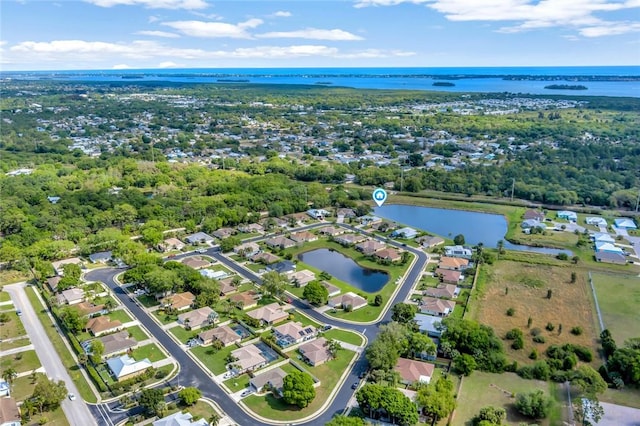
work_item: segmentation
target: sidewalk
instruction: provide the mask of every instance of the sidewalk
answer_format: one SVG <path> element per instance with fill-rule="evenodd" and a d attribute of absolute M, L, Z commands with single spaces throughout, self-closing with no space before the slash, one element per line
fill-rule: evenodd
<path fill-rule="evenodd" d="M 30 350 L 35 350 L 34 344 L 30 344 L 28 345 L 16 348 L 10 349 L 0 352 L 0 357 L 11 355 Z"/>

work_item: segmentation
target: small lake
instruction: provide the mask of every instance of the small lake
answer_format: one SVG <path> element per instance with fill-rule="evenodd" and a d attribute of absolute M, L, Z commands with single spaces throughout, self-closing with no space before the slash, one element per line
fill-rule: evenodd
<path fill-rule="evenodd" d="M 347 283 L 354 287 L 369 293 L 374 293 L 382 289 L 389 279 L 388 273 L 361 267 L 352 259 L 338 252 L 327 249 L 317 249 L 297 255 L 299 260 L 323 271 L 325 271 L 338 279 Z"/>
<path fill-rule="evenodd" d="M 451 239 L 459 234 L 464 235 L 466 245 L 474 246 L 481 242 L 486 247 L 496 248 L 498 240 L 504 240 L 504 249 L 535 252 L 555 255 L 563 251 L 572 256 L 570 251 L 513 244 L 504 239 L 507 231 L 507 221 L 503 215 L 468 211 L 405 205 L 385 205 L 374 209 L 374 214 L 381 217 Z"/>

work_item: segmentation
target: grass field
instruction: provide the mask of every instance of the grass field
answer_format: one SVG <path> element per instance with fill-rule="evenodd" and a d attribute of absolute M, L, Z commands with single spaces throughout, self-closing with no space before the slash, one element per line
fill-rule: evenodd
<path fill-rule="evenodd" d="M 167 358 L 167 357 L 160 349 L 156 344 L 150 344 L 134 349 L 132 353 L 132 357 L 137 360 L 148 358 L 151 362 L 155 362 Z"/>
<path fill-rule="evenodd" d="M 237 349 L 237 346 L 231 345 L 213 353 L 209 353 L 212 349 L 211 346 L 203 347 L 199 345 L 190 350 L 212 373 L 216 375 L 224 373 L 226 370 L 226 364 L 225 359 L 233 350 Z"/>
<path fill-rule="evenodd" d="M 118 320 L 122 323 L 125 324 L 125 323 L 133 321 L 131 317 L 125 310 L 119 309 L 120 310 L 115 310 L 109 313 L 108 316 L 112 321 Z"/>
<path fill-rule="evenodd" d="M 30 350 L 22 352 L 14 354 L 0 357 L 0 371 L 4 371 L 12 367 L 17 373 L 30 372 L 40 367 L 41 364 L 36 354 L 35 350 Z"/>
<path fill-rule="evenodd" d="M 636 389 L 627 387 L 621 390 L 614 389 L 608 388 L 603 394 L 599 395 L 599 400 L 601 401 L 640 409 L 640 389 Z"/>
<path fill-rule="evenodd" d="M 324 337 L 328 339 L 332 339 L 339 340 L 343 342 L 353 344 L 359 346 L 363 344 L 363 339 L 361 336 L 350 331 L 337 329 L 336 328 L 323 332 Z"/>
<path fill-rule="evenodd" d="M 0 286 L 3 285 L 20 282 L 26 281 L 30 279 L 32 275 L 28 275 L 20 271 L 10 270 L 4 269 L 0 271 Z"/>
<path fill-rule="evenodd" d="M 6 292 L 4 291 L 0 291 L 0 302 L 6 302 L 11 301 L 10 295 Z"/>
<path fill-rule="evenodd" d="M 149 337 L 146 332 L 144 332 L 140 326 L 134 326 L 126 329 L 132 337 L 138 341 L 139 342 L 149 339 Z"/>
<path fill-rule="evenodd" d="M 176 326 L 167 330 L 173 335 L 180 341 L 186 345 L 187 341 L 201 332 L 200 330 L 189 331 L 180 326 Z"/>
<path fill-rule="evenodd" d="M 454 415 L 452 426 L 471 426 L 473 417 L 479 413 L 480 409 L 486 406 L 503 407 L 507 412 L 507 425 L 516 425 L 522 422 L 528 424 L 533 421 L 520 415 L 514 408 L 515 398 L 511 395 L 541 389 L 548 397 L 552 394 L 556 398 L 555 383 L 522 379 L 514 373 L 493 374 L 476 371 L 464 379 L 458 398 L 459 402 Z M 542 426 L 562 424 L 560 403 L 556 402 L 553 407 L 550 418 L 534 422 Z"/>
<path fill-rule="evenodd" d="M 619 346 L 623 344 L 626 339 L 634 337 L 640 337 L 640 322 L 638 314 L 640 310 L 640 279 L 636 276 L 593 273 L 592 276 L 595 289 L 605 328 L 608 328 Z"/>
<path fill-rule="evenodd" d="M 273 397 L 270 392 L 265 396 L 251 395 L 243 400 L 249 409 L 260 415 L 270 419 L 285 421 L 299 419 L 310 415 L 318 410 L 327 400 L 332 389 L 337 385 L 338 381 L 352 359 L 357 354 L 347 350 L 340 350 L 337 358 L 317 367 L 311 367 L 304 365 L 312 375 L 321 380 L 321 385 L 316 388 L 316 397 L 308 406 L 302 409 L 286 404 L 282 399 Z"/>
<path fill-rule="evenodd" d="M 485 274 L 472 315 L 481 323 L 491 326 L 499 337 L 504 337 L 508 330 L 519 327 L 524 333 L 524 349 L 514 351 L 506 340 L 505 347 L 508 357 L 524 364 L 533 362 L 527 357 L 534 347 L 542 354 L 548 345 L 570 343 L 588 346 L 596 354 L 598 350 L 598 333 L 592 307 L 591 296 L 586 274 L 579 272 L 575 283 L 570 283 L 572 269 L 542 265 L 533 265 L 509 261 L 498 261 Z M 546 340 L 545 344 L 533 343 L 527 324 L 530 317 L 532 321 L 531 329 L 539 328 Z M 569 332 L 575 326 L 581 326 L 584 332 L 579 336 L 575 336 Z M 505 315 L 508 308 L 513 308 L 516 313 L 512 316 Z M 553 324 L 555 328 L 552 332 L 545 329 L 547 323 Z M 548 290 L 552 291 L 552 299 L 547 299 Z M 562 334 L 558 333 L 560 324 L 562 324 Z"/>
<path fill-rule="evenodd" d="M 14 312 L 8 312 L 7 315 L 10 320 L 4 323 L 0 323 L 0 339 L 4 340 L 26 335 L 26 332 L 22 323 L 19 316 Z"/>

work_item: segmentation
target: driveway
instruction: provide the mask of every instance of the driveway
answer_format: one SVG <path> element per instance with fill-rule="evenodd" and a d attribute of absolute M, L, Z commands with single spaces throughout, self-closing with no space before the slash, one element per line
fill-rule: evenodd
<path fill-rule="evenodd" d="M 37 355 L 45 370 L 48 377 L 56 381 L 60 380 L 64 381 L 69 392 L 78 396 L 74 402 L 65 397 L 61 405 L 64 412 L 71 426 L 89 426 L 97 424 L 86 403 L 79 397 L 79 393 L 48 337 L 42 324 L 38 318 L 35 310 L 29 301 L 25 291 L 26 282 L 4 286 L 4 290 L 8 292 L 16 308 L 22 310 L 22 321 L 34 347 Z"/>

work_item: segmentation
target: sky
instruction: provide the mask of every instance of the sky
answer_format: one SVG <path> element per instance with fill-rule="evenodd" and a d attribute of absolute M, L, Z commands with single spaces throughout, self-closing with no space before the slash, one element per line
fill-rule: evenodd
<path fill-rule="evenodd" d="M 96 69 L 344 67 L 472 67 L 628 65 L 640 65 L 640 0 L 321 0 L 259 1 L 237 0 L 1 0 L 0 5 L 0 71 Z"/>

